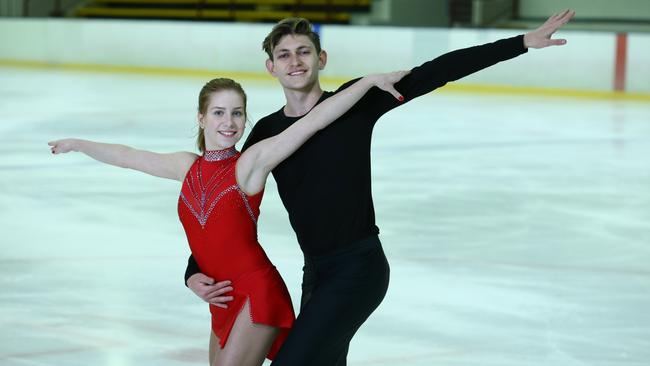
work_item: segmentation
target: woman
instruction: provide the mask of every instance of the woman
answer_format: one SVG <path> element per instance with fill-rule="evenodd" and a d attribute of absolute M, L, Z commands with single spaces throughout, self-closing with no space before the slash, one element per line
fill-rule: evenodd
<path fill-rule="evenodd" d="M 139 150 L 122 145 L 108 144 L 76 139 L 65 139 L 49 142 L 53 154 L 78 151 L 104 163 L 137 170 L 156 176 L 183 181 L 178 206 L 179 216 L 185 230 L 192 253 L 204 272 L 214 278 L 231 279 L 233 288 L 230 306 L 209 305 L 212 316 L 212 332 L 210 340 L 210 364 L 215 365 L 261 365 L 265 356 L 272 360 L 287 335 L 295 318 L 286 286 L 257 241 L 256 223 L 265 183 L 270 171 L 288 157 L 313 135 L 339 117 L 358 101 L 371 87 L 376 86 L 391 93 L 399 100 L 404 99 L 392 86 L 409 72 L 402 71 L 391 73 L 366 76 L 345 90 L 323 102 L 280 134 L 256 143 L 240 154 L 234 147 L 244 133 L 246 118 L 246 95 L 239 84 L 229 79 L 214 79 L 207 83 L 200 92 L 198 114 L 199 132 L 197 143 L 202 155 L 186 152 L 162 154 Z M 231 262 L 222 258 L 237 258 Z"/>

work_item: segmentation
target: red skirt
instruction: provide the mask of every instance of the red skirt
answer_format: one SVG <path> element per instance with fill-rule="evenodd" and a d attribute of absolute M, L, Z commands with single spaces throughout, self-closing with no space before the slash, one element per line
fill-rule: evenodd
<path fill-rule="evenodd" d="M 283 280 L 274 266 L 270 266 L 241 275 L 232 281 L 233 292 L 226 294 L 233 296 L 233 300 L 229 302 L 226 309 L 210 305 L 210 311 L 212 315 L 212 330 L 219 339 L 220 348 L 224 347 L 237 317 L 243 309 L 247 300 L 250 300 L 250 316 L 253 323 L 281 328 L 267 355 L 268 359 L 273 360 L 287 336 L 295 319 L 293 308 L 289 293 Z"/>

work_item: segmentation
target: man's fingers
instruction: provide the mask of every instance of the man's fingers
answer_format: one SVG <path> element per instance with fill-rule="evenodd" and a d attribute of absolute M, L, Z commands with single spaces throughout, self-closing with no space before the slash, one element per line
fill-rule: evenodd
<path fill-rule="evenodd" d="M 225 305 L 224 303 L 232 301 L 234 298 L 231 296 L 217 296 L 219 297 L 210 298 L 206 300 L 208 302 L 214 305 L 216 305 L 220 304 Z"/>
<path fill-rule="evenodd" d="M 214 280 L 206 276 L 202 276 L 195 280 L 197 281 L 196 285 L 190 287 L 195 293 L 205 301 L 210 303 L 217 302 L 222 302 L 220 301 L 215 301 L 215 299 L 220 299 L 219 296 L 234 290 L 230 285 L 231 281 L 223 281 L 213 284 Z M 232 296 L 227 297 L 221 297 L 227 301 L 232 301 Z"/>
<path fill-rule="evenodd" d="M 205 297 L 209 297 L 218 296 L 231 291 L 234 289 L 230 287 L 221 288 L 212 287 L 205 292 Z"/>
<path fill-rule="evenodd" d="M 206 300 L 207 301 L 214 304 L 219 303 L 223 303 L 232 301 L 235 298 L 232 296 L 214 296 L 216 297 L 211 297 Z"/>
<path fill-rule="evenodd" d="M 556 20 L 561 19 L 571 10 L 569 9 L 564 9 L 566 10 L 557 13 L 552 16 L 551 19 Z"/>
<path fill-rule="evenodd" d="M 215 284 L 216 287 L 222 287 L 229 286 L 231 283 L 231 281 L 227 280 L 223 281 L 222 281 Z"/>
<path fill-rule="evenodd" d="M 202 275 L 199 279 L 200 282 L 207 285 L 211 285 L 215 284 L 215 279 L 212 278 L 205 275 Z"/>
<path fill-rule="evenodd" d="M 568 22 L 575 15 L 575 11 L 568 9 L 564 10 L 563 12 L 557 13 L 552 16 L 543 24 L 541 28 L 550 28 L 551 32 L 555 32 L 559 28 Z"/>
<path fill-rule="evenodd" d="M 557 14 L 557 18 L 563 18 L 569 11 L 569 9 L 566 9 L 562 11 Z"/>
<path fill-rule="evenodd" d="M 570 11 L 565 14 L 565 15 L 562 19 L 562 24 L 565 24 L 575 16 L 575 11 Z"/>
<path fill-rule="evenodd" d="M 575 11 L 567 9 L 562 12 L 556 14 L 549 19 L 550 23 L 546 29 L 547 34 L 546 38 L 549 38 L 549 40 L 545 46 L 559 45 L 563 45 L 567 43 L 566 39 L 550 39 L 550 38 L 556 31 L 570 20 L 575 15 Z"/>
<path fill-rule="evenodd" d="M 223 303 L 232 301 L 235 298 L 232 296 L 220 296 L 213 299 L 211 299 L 211 302 L 219 303 Z"/>
<path fill-rule="evenodd" d="M 204 274 L 200 273 L 197 273 L 193 275 L 188 279 L 188 283 L 190 282 L 203 284 L 210 285 L 214 284 L 215 280 L 212 278 Z"/>
<path fill-rule="evenodd" d="M 575 15 L 575 11 L 574 11 L 567 9 L 556 19 L 557 24 L 556 27 L 558 28 L 565 24 Z"/>
<path fill-rule="evenodd" d="M 566 39 L 553 39 L 549 40 L 549 45 L 565 45 L 567 43 Z"/>
<path fill-rule="evenodd" d="M 564 39 L 545 39 L 547 40 L 543 40 L 539 47 L 536 48 L 543 48 L 553 46 L 560 46 L 566 44 L 566 40 Z"/>
<path fill-rule="evenodd" d="M 548 21 L 554 21 L 558 18 L 561 13 L 562 12 L 560 12 L 552 14 L 549 18 Z"/>

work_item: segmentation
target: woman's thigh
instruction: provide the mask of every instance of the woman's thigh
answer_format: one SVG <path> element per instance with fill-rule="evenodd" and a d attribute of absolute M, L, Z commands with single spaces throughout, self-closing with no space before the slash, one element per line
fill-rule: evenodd
<path fill-rule="evenodd" d="M 209 350 L 209 364 L 214 366 L 215 362 L 216 358 L 217 358 L 221 351 L 220 342 L 219 338 L 215 335 L 213 331 L 212 330 L 210 335 Z"/>
<path fill-rule="evenodd" d="M 216 356 L 213 366 L 261 366 L 270 348 L 279 332 L 279 328 L 261 324 L 256 324 L 252 322 L 250 308 L 250 302 L 248 299 L 236 319 L 225 346 Z"/>

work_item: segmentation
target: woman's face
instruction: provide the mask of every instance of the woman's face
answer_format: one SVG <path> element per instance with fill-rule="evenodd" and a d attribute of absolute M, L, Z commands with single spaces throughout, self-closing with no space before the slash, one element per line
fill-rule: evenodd
<path fill-rule="evenodd" d="M 222 90 L 211 94 L 208 105 L 204 114 L 199 113 L 198 117 L 200 126 L 204 129 L 205 144 L 206 150 L 220 150 L 232 147 L 240 140 L 244 132 L 246 119 L 243 99 L 240 94 L 233 90 Z"/>

